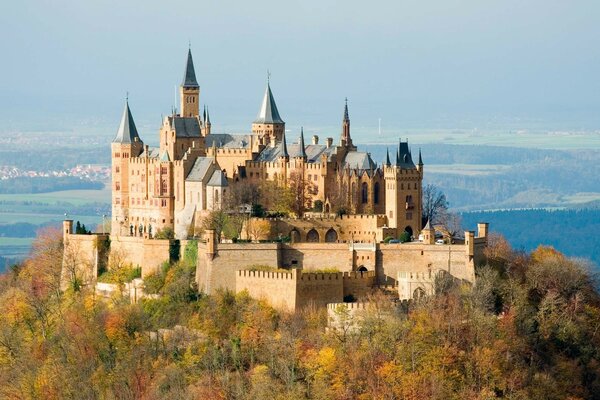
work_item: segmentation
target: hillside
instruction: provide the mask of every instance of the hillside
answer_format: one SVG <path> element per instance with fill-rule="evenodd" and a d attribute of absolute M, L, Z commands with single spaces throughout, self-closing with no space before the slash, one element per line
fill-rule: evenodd
<path fill-rule="evenodd" d="M 339 311 L 340 324 L 337 330 L 327 330 L 325 313 L 311 309 L 295 314 L 277 312 L 267 304 L 242 294 L 220 292 L 213 296 L 198 295 L 194 286 L 194 254 L 188 253 L 181 263 L 164 267 L 162 275 L 152 277 L 152 287 L 161 297 L 134 304 L 119 296 L 103 302 L 87 288 L 75 286 L 63 294 L 57 290 L 62 247 L 57 232 L 47 232 L 36 240 L 32 257 L 0 277 L 0 398 L 13 399 L 115 398 L 126 399 L 265 399 L 376 399 L 406 398 L 455 399 L 527 398 L 544 399 L 596 399 L 600 389 L 600 337 L 596 332 L 600 322 L 600 297 L 584 267 L 549 248 L 540 248 L 528 255 L 513 252 L 504 240 L 494 240 L 488 254 L 490 266 L 479 268 L 477 283 L 473 288 L 442 279 L 436 283 L 436 296 L 402 307 L 394 307 L 385 296 L 371 297 L 374 307 L 358 321 Z"/>

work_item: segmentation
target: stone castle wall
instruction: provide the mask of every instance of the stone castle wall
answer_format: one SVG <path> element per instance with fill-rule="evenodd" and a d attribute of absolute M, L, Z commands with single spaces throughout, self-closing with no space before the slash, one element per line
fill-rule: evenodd
<path fill-rule="evenodd" d="M 299 276 L 302 273 L 295 270 L 286 273 L 276 272 L 240 270 L 235 272 L 235 291 L 238 293 L 245 290 L 254 298 L 267 300 L 274 307 L 285 310 L 292 311 L 296 309 L 297 304 L 296 299 Z"/>

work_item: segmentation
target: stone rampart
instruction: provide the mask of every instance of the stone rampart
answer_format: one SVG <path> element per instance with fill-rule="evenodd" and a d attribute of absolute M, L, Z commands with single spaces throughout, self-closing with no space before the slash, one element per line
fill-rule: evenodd
<path fill-rule="evenodd" d="M 235 284 L 235 291 L 238 293 L 245 290 L 254 298 L 267 300 L 273 307 L 284 310 L 293 311 L 297 308 L 297 301 L 296 296 L 297 292 L 297 288 L 300 272 L 296 270 L 292 270 L 288 273 L 277 272 L 259 271 L 240 270 L 236 271 Z"/>
<path fill-rule="evenodd" d="M 362 299 L 369 295 L 373 289 L 376 281 L 376 276 L 375 271 L 357 272 L 344 272 L 343 277 L 343 295 L 344 297 L 352 295 L 356 299 Z"/>

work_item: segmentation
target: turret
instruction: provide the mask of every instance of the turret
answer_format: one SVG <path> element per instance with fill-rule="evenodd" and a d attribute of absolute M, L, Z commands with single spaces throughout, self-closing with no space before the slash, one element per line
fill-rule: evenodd
<path fill-rule="evenodd" d="M 186 117 L 199 117 L 199 102 L 200 88 L 196 79 L 196 78 L 191 49 L 189 49 L 187 59 L 186 66 L 182 83 L 180 87 L 180 103 L 181 101 L 180 109 L 181 116 Z"/>
<path fill-rule="evenodd" d="M 268 80 L 260 110 L 252 125 L 252 132 L 259 136 L 260 142 L 265 144 L 270 142 L 270 138 L 273 137 L 278 141 L 282 139 L 285 128 L 285 123 L 280 116 L 271 90 L 269 80 Z"/>
<path fill-rule="evenodd" d="M 305 145 L 303 131 L 303 127 L 301 127 L 301 131 L 299 141 L 299 150 L 297 155 L 295 156 L 304 160 L 308 159 L 307 158 L 307 155 L 305 151 Z"/>
<path fill-rule="evenodd" d="M 128 225 L 128 211 L 130 202 L 129 195 L 129 162 L 131 158 L 139 156 L 143 149 L 143 143 L 139 137 L 133 117 L 128 104 L 127 99 L 119 127 L 116 135 L 111 144 L 112 176 L 112 205 L 111 232 L 117 235 L 126 234 L 127 229 L 124 227 Z"/>
<path fill-rule="evenodd" d="M 432 245 L 435 244 L 435 230 L 431 225 L 429 219 L 426 224 L 422 231 L 423 239 L 423 243 Z"/>
<path fill-rule="evenodd" d="M 204 109 L 204 116 L 203 114 L 204 119 L 203 124 L 204 128 L 204 132 L 203 133 L 205 137 L 211 133 L 211 125 L 210 118 L 209 114 L 208 107 L 205 106 Z"/>

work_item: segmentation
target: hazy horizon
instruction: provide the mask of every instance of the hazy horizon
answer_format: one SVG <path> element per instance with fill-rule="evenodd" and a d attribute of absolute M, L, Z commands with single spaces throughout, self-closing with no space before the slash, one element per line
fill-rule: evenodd
<path fill-rule="evenodd" d="M 169 113 L 174 103 L 175 88 L 181 81 L 189 40 L 194 57 L 197 77 L 201 87 L 201 103 L 209 105 L 214 131 L 248 131 L 263 95 L 267 68 L 272 72 L 271 83 L 280 113 L 290 129 L 303 125 L 310 130 L 332 130 L 337 134 L 345 96 L 349 98 L 351 118 L 360 142 L 366 142 L 376 133 L 379 117 L 384 130 L 400 133 L 420 129 L 475 129 L 481 131 L 531 129 L 600 130 L 600 84 L 595 75 L 599 65 L 600 51 L 597 45 L 600 29 L 596 22 L 600 4 L 590 1 L 556 4 L 536 0 L 525 3 L 512 0 L 493 4 L 474 1 L 380 2 L 366 6 L 365 2 L 300 2 L 282 5 L 279 1 L 202 3 L 124 2 L 27 1 L 7 4 L 0 18 L 0 33 L 7 39 L 0 44 L 1 53 L 8 55 L 1 64 L 0 117 L 5 131 L 77 129 L 81 127 L 115 131 L 127 91 L 136 121 L 146 135 L 157 131 L 161 115 Z"/>

